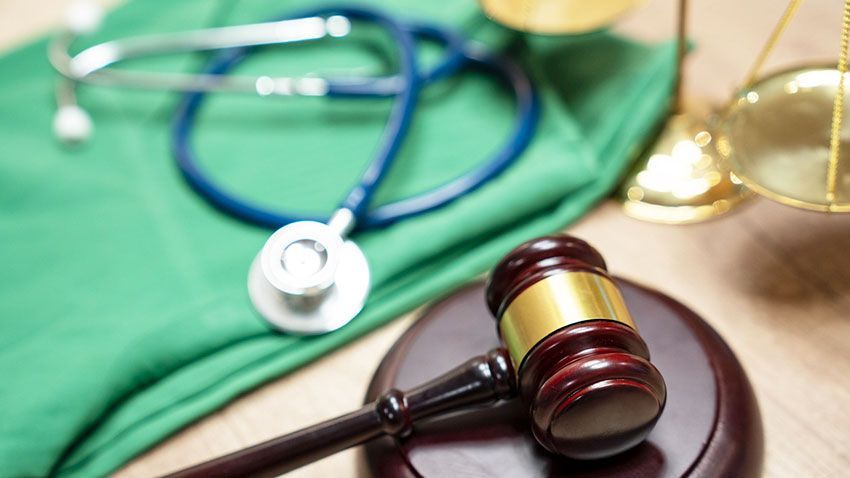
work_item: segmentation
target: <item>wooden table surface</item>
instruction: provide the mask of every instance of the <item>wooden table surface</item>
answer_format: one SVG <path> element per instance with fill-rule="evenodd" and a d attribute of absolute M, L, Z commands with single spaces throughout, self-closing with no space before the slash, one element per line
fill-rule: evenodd
<path fill-rule="evenodd" d="M 800 211 L 757 198 L 733 214 L 711 222 L 688 226 L 666 226 L 638 222 L 623 215 L 614 202 L 605 202 L 568 230 L 590 241 L 602 251 L 614 273 L 662 289 L 703 315 L 731 345 L 749 374 L 760 404 L 766 435 L 766 477 L 815 477 L 848 476 L 850 468 L 850 218 Z M 256 390 L 169 439 L 120 470 L 117 476 L 130 478 L 155 475 L 243 447 L 358 407 L 374 368 L 396 338 L 414 319 L 408 315 L 312 364 Z M 687 60 L 687 95 L 721 102 L 741 78 L 785 3 L 767 0 L 693 2 L 690 26 L 699 49 Z M 812 0 L 805 4 L 767 68 L 837 57 L 841 1 Z M 65 0 L 0 0 L 0 49 L 11 48 L 43 33 L 60 20 Z M 674 2 L 655 0 L 620 24 L 617 29 L 645 39 L 661 39 L 673 34 Z M 349 450 L 291 474 L 296 477 L 330 476 L 343 477 L 367 476 L 358 450 Z"/>

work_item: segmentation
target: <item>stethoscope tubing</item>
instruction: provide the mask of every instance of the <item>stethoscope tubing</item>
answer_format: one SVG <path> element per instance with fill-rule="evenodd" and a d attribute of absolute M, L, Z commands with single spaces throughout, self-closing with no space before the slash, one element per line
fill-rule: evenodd
<path fill-rule="evenodd" d="M 341 207 L 351 210 L 356 219 L 364 215 L 369 201 L 400 148 L 410 124 L 418 95 L 419 85 L 418 65 L 415 60 L 415 47 L 413 38 L 399 23 L 378 12 L 359 8 L 323 8 L 294 15 L 290 18 L 324 15 L 344 15 L 352 19 L 368 21 L 379 24 L 393 37 L 398 50 L 399 72 L 406 85 L 396 97 L 384 133 L 380 149 L 355 186 L 343 201 Z M 300 220 L 327 221 L 320 218 L 291 216 L 262 208 L 225 191 L 208 178 L 198 165 L 189 142 L 192 125 L 206 93 L 199 91 L 184 94 L 183 100 L 177 108 L 172 126 L 172 147 L 177 165 L 189 184 L 200 194 L 223 211 L 250 222 L 274 228 Z M 251 53 L 251 48 L 235 48 L 227 51 L 213 58 L 203 73 L 221 76 L 245 59 Z"/>
<path fill-rule="evenodd" d="M 490 69 L 504 77 L 512 88 L 518 106 L 515 115 L 515 125 L 508 140 L 489 161 L 427 192 L 373 208 L 361 224 L 365 227 L 380 227 L 439 208 L 479 188 L 500 174 L 512 164 L 528 146 L 535 133 L 540 106 L 539 101 L 530 80 L 517 64 L 503 56 L 495 55 L 466 46 L 463 51 L 468 62 L 473 67 Z"/>
<path fill-rule="evenodd" d="M 535 130 L 539 111 L 539 103 L 530 80 L 518 65 L 506 57 L 492 54 L 450 30 L 426 24 L 402 23 L 379 12 L 363 8 L 325 8 L 302 13 L 288 18 L 324 15 L 343 15 L 354 20 L 373 22 L 386 29 L 397 45 L 400 71 L 397 76 L 358 81 L 347 80 L 341 81 L 328 80 L 327 96 L 346 97 L 395 97 L 379 151 L 339 207 L 352 211 L 358 228 L 381 227 L 441 207 L 479 187 L 505 170 L 529 144 Z M 424 86 L 440 80 L 467 66 L 486 69 L 499 75 L 512 87 L 518 105 L 515 120 L 515 126 L 509 139 L 490 161 L 432 190 L 387 204 L 369 209 L 371 199 L 395 158 L 409 128 L 420 89 Z M 205 93 L 197 91 L 186 93 L 177 109 L 172 126 L 172 147 L 177 165 L 189 184 L 212 204 L 227 213 L 246 221 L 267 227 L 276 228 L 293 222 L 305 220 L 327 222 L 327 217 L 291 214 L 262 207 L 226 191 L 210 179 L 198 165 L 190 140 L 193 125 Z M 209 75 L 223 75 L 250 55 L 251 48 L 235 48 L 216 55 L 203 72 Z M 442 44 L 445 52 L 438 63 L 429 70 L 420 71 L 416 62 L 415 38 L 435 41 Z"/>

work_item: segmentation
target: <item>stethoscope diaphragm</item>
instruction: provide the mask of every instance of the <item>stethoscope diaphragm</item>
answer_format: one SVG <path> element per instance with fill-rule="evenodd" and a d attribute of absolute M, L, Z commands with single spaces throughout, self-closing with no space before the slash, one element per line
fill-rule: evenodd
<path fill-rule="evenodd" d="M 365 255 L 353 241 L 345 239 L 330 225 L 312 221 L 299 221 L 280 228 L 271 236 L 252 262 L 248 277 L 248 291 L 255 309 L 273 326 L 281 331 L 303 334 L 320 334 L 338 329 L 358 315 L 365 303 L 370 287 L 370 274 Z"/>

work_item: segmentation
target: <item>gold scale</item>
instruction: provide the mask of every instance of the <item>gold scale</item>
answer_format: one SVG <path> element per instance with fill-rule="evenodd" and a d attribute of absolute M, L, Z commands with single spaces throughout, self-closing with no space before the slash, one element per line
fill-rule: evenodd
<path fill-rule="evenodd" d="M 643 220 L 672 224 L 699 222 L 726 213 L 751 195 L 751 191 L 790 206 L 824 212 L 850 212 L 850 169 L 842 167 L 840 150 L 850 138 L 850 131 L 843 128 L 845 84 L 848 66 L 848 38 L 850 34 L 850 0 L 845 0 L 838 66 L 811 66 L 780 71 L 759 79 L 762 67 L 801 4 L 803 0 L 791 0 L 757 57 L 746 79 L 728 104 L 715 113 L 694 107 L 682 107 L 682 67 L 686 49 L 688 0 L 679 0 L 677 20 L 677 69 L 671 112 L 656 138 L 637 162 L 635 168 L 622 185 L 618 195 L 627 214 Z M 579 34 L 607 27 L 645 0 L 480 0 L 484 12 L 494 20 L 511 28 L 533 33 L 555 35 Z"/>

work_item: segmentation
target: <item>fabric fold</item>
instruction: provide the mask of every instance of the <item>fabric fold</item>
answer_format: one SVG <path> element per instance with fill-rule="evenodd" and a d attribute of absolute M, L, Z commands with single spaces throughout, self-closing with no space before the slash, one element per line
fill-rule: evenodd
<path fill-rule="evenodd" d="M 557 230 L 579 217 L 609 192 L 666 112 L 675 64 L 672 45 L 643 45 L 604 32 L 568 39 L 526 37 L 494 26 L 468 2 L 367 1 L 410 19 L 426 19 L 464 29 L 471 36 L 520 60 L 531 74 L 544 102 L 539 131 L 527 152 L 514 166 L 479 190 L 436 211 L 380 229 L 356 234 L 373 271 L 374 287 L 364 311 L 351 324 L 332 334 L 306 338 L 273 333 L 253 311 L 245 289 L 248 266 L 270 232 L 225 216 L 192 192 L 175 169 L 169 149 L 169 124 L 176 94 L 82 87 L 78 97 L 95 119 L 95 136 L 79 149 L 62 148 L 50 135 L 55 77 L 46 60 L 44 39 L 0 57 L 0 372 L 5 384 L 0 390 L 0 474 L 11 476 L 100 476 L 108 473 L 176 431 L 245 392 L 321 356 L 482 273 L 519 241 Z M 203 166 L 227 187 L 271 206 L 306 212 L 330 212 L 374 153 L 391 100 L 277 99 L 215 95 L 203 107 L 193 139 Z M 512 121 L 512 97 L 488 76 L 470 72 L 427 89 L 413 122 L 412 133 L 377 199 L 384 202 L 428 189 L 481 163 L 500 145 Z M 108 15 L 102 30 L 83 43 L 130 35 L 263 20 L 281 15 L 279 1 L 229 2 L 148 0 L 124 5 Z M 392 45 L 377 32 L 355 26 L 351 39 L 261 50 L 238 69 L 242 73 L 298 74 L 316 72 L 329 75 L 352 68 L 367 75 L 392 70 Z M 204 54 L 141 60 L 121 67 L 192 72 L 204 62 Z M 440 52 L 432 45 L 420 45 L 427 62 Z M 287 12 L 310 2 L 288 2 Z"/>

